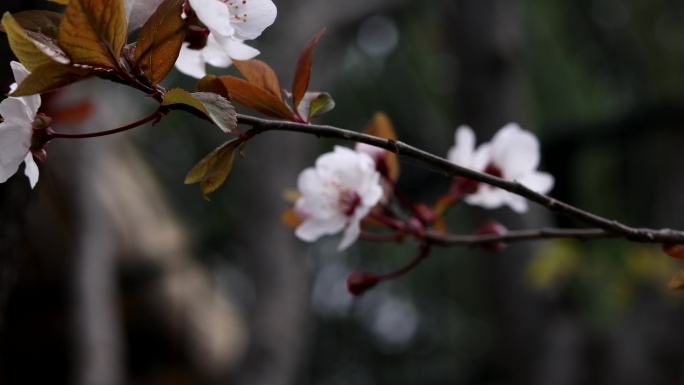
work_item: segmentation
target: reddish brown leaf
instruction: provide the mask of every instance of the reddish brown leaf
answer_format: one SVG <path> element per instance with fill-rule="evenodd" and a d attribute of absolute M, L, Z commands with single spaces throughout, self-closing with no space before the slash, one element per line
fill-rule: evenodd
<path fill-rule="evenodd" d="M 264 114 L 273 117 L 295 121 L 294 114 L 284 102 L 272 94 L 257 86 L 237 77 L 229 76 L 223 76 L 219 78 L 227 90 L 231 99 L 246 107 L 251 108 Z"/>
<path fill-rule="evenodd" d="M 264 62 L 254 59 L 255 60 L 241 61 L 233 61 L 233 63 L 246 80 L 250 83 L 257 86 L 270 93 L 280 100 L 283 101 L 281 87 L 277 76 L 271 67 Z"/>
<path fill-rule="evenodd" d="M 325 32 L 325 28 L 314 35 L 300 55 L 296 69 L 292 89 L 294 109 L 296 109 L 303 98 L 308 89 L 313 61 L 313 51 Z"/>
<path fill-rule="evenodd" d="M 135 50 L 135 61 L 142 72 L 151 80 L 153 84 L 157 84 L 163 80 L 173 67 L 178 56 L 185 36 L 186 24 L 181 16 L 184 0 L 165 0 L 145 24 L 142 29 Z"/>
<path fill-rule="evenodd" d="M 127 37 L 127 28 L 123 0 L 71 0 L 68 4 L 59 26 L 58 41 L 60 46 L 70 57 L 74 63 L 98 67 L 111 68 L 118 68 L 118 60 Z"/>
<path fill-rule="evenodd" d="M 386 139 L 396 140 L 397 136 L 390 118 L 384 112 L 377 112 L 363 131 L 364 133 Z M 387 177 L 391 180 L 395 181 L 398 179 L 400 172 L 400 168 L 397 155 L 391 152 L 387 151 L 385 153 L 385 164 Z"/>

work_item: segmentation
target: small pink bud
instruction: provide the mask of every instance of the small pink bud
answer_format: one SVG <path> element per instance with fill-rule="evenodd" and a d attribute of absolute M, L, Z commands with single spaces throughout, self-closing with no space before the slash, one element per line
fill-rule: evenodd
<path fill-rule="evenodd" d="M 684 260 L 684 244 L 683 244 L 664 243 L 662 247 L 663 251 L 670 256 L 677 259 Z"/>
<path fill-rule="evenodd" d="M 507 228 L 498 222 L 494 220 L 490 220 L 474 232 L 475 235 L 504 235 L 508 232 Z M 493 252 L 499 252 L 506 248 L 507 244 L 501 241 L 494 242 L 490 242 L 481 244 L 481 248 L 488 251 Z"/>
<path fill-rule="evenodd" d="M 374 287 L 381 280 L 380 276 L 370 273 L 358 271 L 353 271 L 347 278 L 347 286 L 348 290 L 352 295 L 357 296 L 364 294 L 368 290 Z"/>

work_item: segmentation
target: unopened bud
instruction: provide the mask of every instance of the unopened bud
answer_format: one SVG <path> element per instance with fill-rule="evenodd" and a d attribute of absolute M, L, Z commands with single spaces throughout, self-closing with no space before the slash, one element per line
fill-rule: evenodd
<path fill-rule="evenodd" d="M 364 294 L 368 290 L 372 288 L 380 282 L 381 278 L 380 276 L 370 273 L 357 271 L 353 271 L 347 278 L 347 286 L 348 290 L 352 295 L 357 296 Z"/>
<path fill-rule="evenodd" d="M 483 236 L 484 235 L 505 235 L 508 230 L 503 225 L 498 222 L 494 220 L 490 220 L 478 229 L 475 231 L 475 235 Z M 488 251 L 493 252 L 499 252 L 505 249 L 507 245 L 501 241 L 494 241 L 481 244 L 481 248 Z"/>
<path fill-rule="evenodd" d="M 34 130 L 44 130 L 51 126 L 52 122 L 52 118 L 44 114 L 40 113 L 39 113 L 34 120 L 32 125 Z"/>
<path fill-rule="evenodd" d="M 664 243 L 662 247 L 663 251 L 668 255 L 672 257 L 677 259 L 684 260 L 684 244 L 683 244 Z"/>

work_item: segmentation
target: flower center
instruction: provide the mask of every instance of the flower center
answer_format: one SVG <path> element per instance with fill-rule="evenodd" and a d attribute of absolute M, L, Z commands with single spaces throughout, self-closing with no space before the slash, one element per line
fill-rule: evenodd
<path fill-rule="evenodd" d="M 354 213 L 356 209 L 360 206 L 361 202 L 361 197 L 355 191 L 345 190 L 340 192 L 339 199 L 339 203 L 342 210 L 345 215 L 351 217 Z"/>
<path fill-rule="evenodd" d="M 188 48 L 195 50 L 200 50 L 204 48 L 207 44 L 207 40 L 210 32 L 208 28 L 197 25 L 190 25 L 187 30 L 185 37 L 185 42 L 189 43 Z"/>
<path fill-rule="evenodd" d="M 497 177 L 502 178 L 503 176 L 502 170 L 498 166 L 493 163 L 491 163 L 485 168 L 484 173 Z"/>

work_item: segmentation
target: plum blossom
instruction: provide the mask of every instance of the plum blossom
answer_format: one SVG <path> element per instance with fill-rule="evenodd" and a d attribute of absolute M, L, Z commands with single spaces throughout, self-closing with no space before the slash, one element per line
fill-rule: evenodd
<path fill-rule="evenodd" d="M 16 173 L 21 163 L 25 164 L 24 174 L 29 178 L 30 185 L 33 189 L 38 181 L 39 171 L 31 152 L 33 124 L 42 100 L 38 94 L 24 97 L 9 97 L 0 103 L 0 114 L 4 120 L 0 124 L 0 183 L 3 183 Z M 11 66 L 16 83 L 11 86 L 12 92 L 17 86 L 30 73 L 22 64 L 12 61 Z"/>
<path fill-rule="evenodd" d="M 295 210 L 304 220 L 296 229 L 295 235 L 306 242 L 313 242 L 325 235 L 331 235 L 343 231 L 343 237 L 337 249 L 341 250 L 346 249 L 357 239 L 360 233 L 360 222 L 381 199 L 383 192 L 380 182 L 380 175 L 375 169 L 374 161 L 367 155 L 337 145 L 333 151 L 322 155 L 318 158 L 314 167 L 307 168 L 299 175 L 298 186 L 301 196 L 296 203 Z"/>
<path fill-rule="evenodd" d="M 537 171 L 540 161 L 540 147 L 538 139 L 530 132 L 522 129 L 516 124 L 510 123 L 497 132 L 490 142 L 482 144 L 475 148 L 475 135 L 472 129 L 466 126 L 459 127 L 455 134 L 455 145 L 448 151 L 448 158 L 452 163 L 509 180 L 516 181 L 539 193 L 546 193 L 552 189 L 554 182 L 553 176 L 547 173 Z M 528 209 L 527 201 L 523 198 L 499 188 L 480 183 L 476 192 L 467 196 L 464 200 L 469 204 L 491 209 L 506 205 L 518 213 L 524 212 Z"/>
<path fill-rule="evenodd" d="M 243 43 L 246 40 L 253 40 L 260 36 L 262 32 L 274 22 L 277 14 L 276 5 L 270 0 L 190 0 L 189 2 L 197 17 L 206 27 L 208 31 L 206 44 L 200 48 L 186 41 L 183 45 L 176 63 L 176 67 L 180 72 L 196 78 L 200 78 L 206 75 L 205 65 L 209 64 L 216 67 L 224 68 L 231 65 L 232 59 L 239 60 L 249 60 L 258 55 L 259 51 Z"/>

